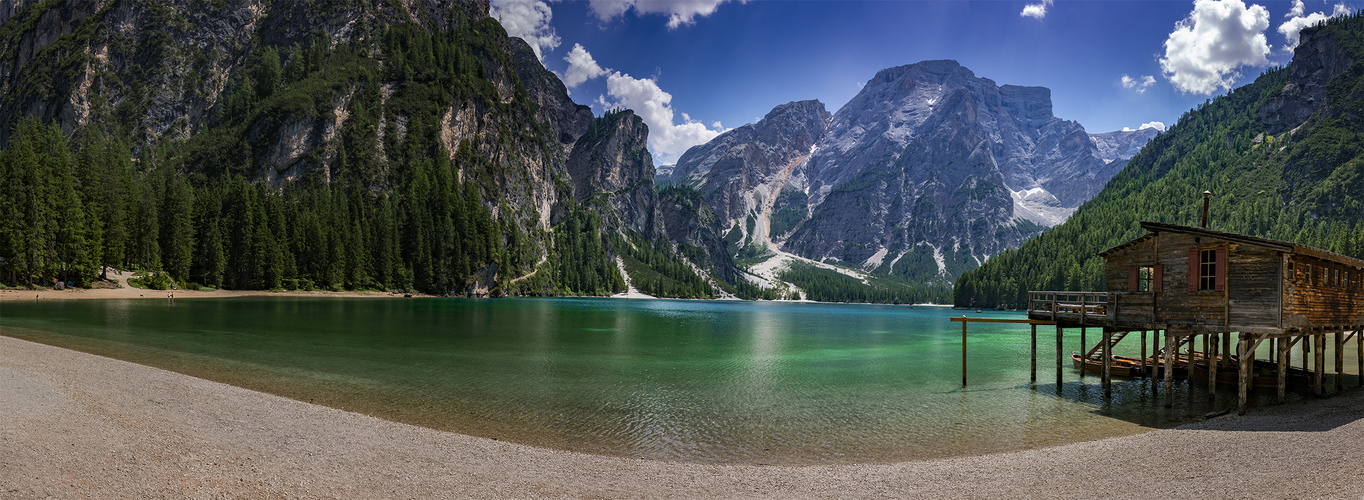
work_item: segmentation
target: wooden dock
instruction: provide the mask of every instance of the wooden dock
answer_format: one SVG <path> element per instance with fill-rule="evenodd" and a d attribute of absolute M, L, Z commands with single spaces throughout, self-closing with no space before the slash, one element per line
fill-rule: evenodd
<path fill-rule="evenodd" d="M 1364 385 L 1364 281 L 1364 261 L 1303 245 L 1193 227 L 1143 222 L 1147 234 L 1099 254 L 1107 260 L 1106 291 L 1030 291 L 1026 320 L 1056 325 L 1059 344 L 1065 328 L 1080 328 L 1082 339 L 1090 328 L 1100 328 L 1105 393 L 1111 393 L 1112 338 L 1140 331 L 1143 360 L 1147 359 L 1146 332 L 1155 336 L 1151 364 L 1175 367 L 1179 347 L 1188 345 L 1186 359 L 1207 359 L 1210 391 L 1223 370 L 1238 369 L 1239 412 L 1245 413 L 1256 349 L 1269 340 L 1278 374 L 1278 400 L 1285 400 L 1290 350 L 1300 345 L 1304 354 L 1304 369 L 1309 369 L 1307 355 L 1312 354 L 1310 370 L 1314 395 L 1324 395 L 1326 335 L 1334 337 L 1335 392 L 1342 390 L 1343 350 L 1348 340 L 1355 339 L 1361 381 Z M 1166 407 L 1172 406 L 1173 368 L 1163 371 Z M 963 318 L 963 327 L 972 320 Z"/>

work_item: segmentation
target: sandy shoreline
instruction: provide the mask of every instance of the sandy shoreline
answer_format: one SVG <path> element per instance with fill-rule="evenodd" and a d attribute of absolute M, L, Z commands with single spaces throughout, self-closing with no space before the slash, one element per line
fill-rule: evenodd
<path fill-rule="evenodd" d="M 796 466 L 713 465 L 620 458 L 546 449 L 426 429 L 282 398 L 135 364 L 0 336 L 0 497 L 392 497 L 942 497 L 1077 497 L 1077 487 L 1134 497 L 1253 496 L 1274 498 L 1357 497 L 1364 491 L 1364 473 L 1350 465 L 1364 457 L 1364 391 L 1293 405 L 1256 408 L 1247 417 L 1227 416 L 1175 429 L 1003 454 L 878 465 Z"/>

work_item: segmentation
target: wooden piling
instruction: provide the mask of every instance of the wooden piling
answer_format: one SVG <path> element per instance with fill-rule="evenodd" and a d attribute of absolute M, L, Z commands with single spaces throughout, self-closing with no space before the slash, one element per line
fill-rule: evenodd
<path fill-rule="evenodd" d="M 1357 346 L 1358 380 L 1360 385 L 1364 387 L 1364 331 L 1361 331 L 1360 325 L 1355 325 L 1355 337 L 1357 341 Z"/>
<path fill-rule="evenodd" d="M 1209 374 L 1208 378 L 1209 382 L 1208 387 L 1209 397 L 1215 397 L 1217 379 L 1212 367 L 1215 354 L 1215 343 L 1213 340 L 1218 334 L 1212 333 L 1206 336 L 1204 340 L 1204 357 L 1209 369 Z"/>
<path fill-rule="evenodd" d="M 1035 324 L 1030 325 L 1031 333 L 1031 362 L 1030 381 L 1035 384 L 1037 377 L 1037 325 Z"/>
<path fill-rule="evenodd" d="M 1251 371 L 1250 369 L 1253 363 L 1248 352 L 1247 333 L 1240 333 L 1238 345 L 1239 364 L 1238 383 L 1238 414 L 1244 415 L 1247 405 L 1249 378 Z"/>
<path fill-rule="evenodd" d="M 1197 335 L 1190 335 L 1189 339 L 1186 359 L 1188 363 L 1188 370 L 1186 370 L 1186 382 L 1192 390 L 1193 382 L 1193 361 L 1196 350 L 1196 341 L 1198 337 Z"/>
<path fill-rule="evenodd" d="M 1230 358 L 1229 354 L 1235 351 L 1231 338 L 1231 331 L 1224 331 L 1222 334 L 1222 343 L 1226 355 L 1222 356 L 1217 362 L 1219 369 L 1230 364 Z"/>
<path fill-rule="evenodd" d="M 1111 361 L 1112 357 L 1111 350 L 1111 339 L 1112 333 L 1110 328 L 1103 328 L 1103 338 L 1102 381 L 1105 393 L 1105 397 L 1111 396 Z"/>
<path fill-rule="evenodd" d="M 1152 355 L 1150 360 L 1153 372 L 1151 379 L 1151 390 L 1154 395 L 1157 390 L 1161 377 L 1156 376 L 1156 369 L 1160 366 L 1158 362 L 1161 355 L 1160 350 L 1158 346 L 1162 345 L 1161 340 L 1162 331 L 1157 329 L 1152 331 Z"/>
<path fill-rule="evenodd" d="M 1060 324 L 1056 324 L 1056 382 L 1058 390 L 1062 382 L 1063 370 L 1063 353 L 1064 349 L 1063 344 L 1063 328 Z"/>
<path fill-rule="evenodd" d="M 1221 360 L 1210 358 L 1207 360 L 1210 384 L 1209 382 L 1209 388 L 1210 393 L 1215 399 L 1215 387 L 1217 378 L 1219 377 L 1220 371 Z M 1219 349 L 1224 350 L 1228 349 L 1227 344 L 1223 343 L 1219 345 Z M 1215 333 L 1211 333 L 1210 336 L 1215 338 L 1219 334 Z"/>
<path fill-rule="evenodd" d="M 1334 392 L 1339 393 L 1343 391 L 1343 355 L 1342 351 L 1344 343 L 1344 330 L 1335 332 L 1335 339 L 1334 356 L 1336 376 L 1334 383 Z"/>
<path fill-rule="evenodd" d="M 1310 334 L 1304 333 L 1300 342 L 1301 343 L 1303 370 L 1310 373 L 1311 369 L 1310 365 L 1311 355 L 1310 357 L 1311 349 L 1310 348 L 1313 338 Z"/>
<path fill-rule="evenodd" d="M 1277 348 L 1277 401 L 1282 404 L 1286 398 L 1286 386 L 1288 367 L 1288 360 L 1290 351 L 1288 342 L 1286 342 L 1287 338 L 1279 338 L 1276 344 Z"/>
<path fill-rule="evenodd" d="M 1081 325 L 1080 340 L 1080 349 L 1079 351 L 1081 356 L 1087 356 L 1088 352 L 1089 352 L 1086 343 L 1086 334 L 1087 328 Z M 1085 370 L 1082 368 L 1080 371 L 1080 378 L 1083 379 L 1085 375 Z M 1088 360 L 1086 358 L 1085 362 L 1086 364 Z"/>
<path fill-rule="evenodd" d="M 1173 382 L 1175 341 L 1175 337 L 1166 329 L 1165 334 L 1164 372 L 1165 408 L 1173 408 Z"/>
<path fill-rule="evenodd" d="M 1141 330 L 1141 358 L 1144 365 L 1146 363 L 1147 345 L 1147 334 L 1146 330 Z M 1141 378 L 1154 377 L 1154 374 L 1148 374 L 1144 366 L 1140 376 Z M 1154 362 L 1152 366 L 1154 369 Z M 1360 371 L 1364 373 L 1364 370 Z"/>
<path fill-rule="evenodd" d="M 965 320 L 966 316 L 963 314 L 962 329 L 962 387 L 966 387 L 967 383 L 967 326 L 968 324 Z"/>
<path fill-rule="evenodd" d="M 1325 335 L 1322 333 L 1314 334 L 1315 346 L 1313 374 L 1314 394 L 1317 396 L 1324 396 L 1324 357 Z"/>

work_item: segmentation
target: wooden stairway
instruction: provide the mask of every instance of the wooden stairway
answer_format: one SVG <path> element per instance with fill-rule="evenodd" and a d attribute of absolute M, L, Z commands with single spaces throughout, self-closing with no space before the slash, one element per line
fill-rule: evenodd
<path fill-rule="evenodd" d="M 1112 348 L 1116 346 L 1121 340 L 1131 332 L 1129 331 L 1119 331 L 1113 333 L 1109 342 L 1110 352 L 1112 352 Z M 1101 340 L 1087 353 L 1086 357 L 1091 359 L 1102 349 L 1103 343 Z"/>

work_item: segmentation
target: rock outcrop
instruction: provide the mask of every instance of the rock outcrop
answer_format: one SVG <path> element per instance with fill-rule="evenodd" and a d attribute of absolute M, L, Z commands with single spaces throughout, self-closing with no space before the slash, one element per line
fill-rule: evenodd
<path fill-rule="evenodd" d="M 1300 40 L 1289 68 L 1288 80 L 1277 96 L 1270 99 L 1258 111 L 1261 121 L 1270 127 L 1268 133 L 1276 135 L 1301 126 L 1316 112 L 1327 104 L 1327 84 L 1356 64 L 1357 60 L 1336 38 L 1317 36 L 1316 30 L 1304 30 L 1300 35 Z"/>

